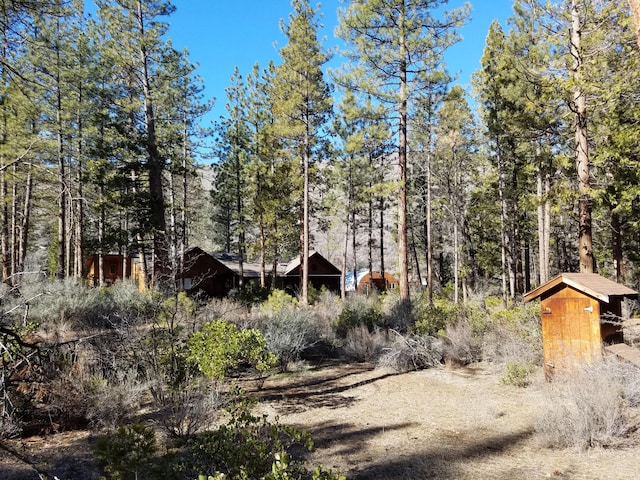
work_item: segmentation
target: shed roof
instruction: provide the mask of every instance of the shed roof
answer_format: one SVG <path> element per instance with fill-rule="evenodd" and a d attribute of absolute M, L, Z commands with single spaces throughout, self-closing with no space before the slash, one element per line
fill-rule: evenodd
<path fill-rule="evenodd" d="M 619 297 L 624 296 L 628 297 L 637 296 L 639 293 L 631 289 L 622 284 L 617 283 L 599 275 L 594 273 L 562 273 L 557 276 L 545 284 L 525 294 L 523 299 L 527 302 L 543 295 L 550 290 L 562 284 L 564 284 L 606 303 L 609 303 L 611 297 Z"/>

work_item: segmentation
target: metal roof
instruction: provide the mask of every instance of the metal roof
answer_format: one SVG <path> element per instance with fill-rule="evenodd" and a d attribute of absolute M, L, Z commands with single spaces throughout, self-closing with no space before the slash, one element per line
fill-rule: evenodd
<path fill-rule="evenodd" d="M 639 293 L 621 284 L 613 281 L 594 273 L 561 273 L 545 284 L 525 294 L 524 297 L 525 302 L 530 301 L 540 296 L 559 285 L 564 284 L 609 304 L 610 297 L 617 297 L 624 296 L 628 297 L 637 296 Z"/>

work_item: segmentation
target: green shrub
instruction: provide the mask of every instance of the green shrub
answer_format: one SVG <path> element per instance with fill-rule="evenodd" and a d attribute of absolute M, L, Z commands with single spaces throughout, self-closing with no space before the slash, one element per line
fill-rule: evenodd
<path fill-rule="evenodd" d="M 530 375 L 535 371 L 536 366 L 530 362 L 520 363 L 512 361 L 507 361 L 501 379 L 501 383 L 508 385 L 524 388 L 530 384 Z"/>
<path fill-rule="evenodd" d="M 141 424 L 133 424 L 119 427 L 115 435 L 101 437 L 96 444 L 95 451 L 98 462 L 111 479 L 118 480 L 134 479 L 138 480 L 146 478 L 152 479 L 156 477 L 152 473 L 151 465 L 157 450 L 155 434 L 152 428 Z"/>
<path fill-rule="evenodd" d="M 274 289 L 268 297 L 266 301 L 261 305 L 261 314 L 269 316 L 274 315 L 283 310 L 297 307 L 298 303 L 298 300 L 282 290 L 278 289 Z"/>
<path fill-rule="evenodd" d="M 443 334 L 448 325 L 456 323 L 460 310 L 460 306 L 450 301 L 442 299 L 435 299 L 433 304 L 429 304 L 425 298 L 421 298 L 416 321 L 412 331 L 419 335 L 425 335 L 434 336 L 439 334 Z"/>
<path fill-rule="evenodd" d="M 363 325 L 371 331 L 377 326 L 381 325 L 383 318 L 377 307 L 375 296 L 355 295 L 347 298 L 343 308 L 336 321 L 335 327 L 337 336 L 341 338 L 345 338 L 348 331 L 355 327 Z"/>
<path fill-rule="evenodd" d="M 202 329 L 191 336 L 188 342 L 189 353 L 187 359 L 195 364 L 205 376 L 214 380 L 223 380 L 231 370 L 236 368 L 242 363 L 246 363 L 263 373 L 273 367 L 277 361 L 276 356 L 268 352 L 266 341 L 259 331 L 254 329 L 239 329 L 233 324 L 220 320 L 215 320 L 204 325 Z"/>
<path fill-rule="evenodd" d="M 230 292 L 230 298 L 241 303 L 242 304 L 250 307 L 253 305 L 260 304 L 267 300 L 270 290 L 266 288 L 261 287 L 259 283 L 254 281 L 250 281 L 242 285 L 240 289 Z"/>
<path fill-rule="evenodd" d="M 271 472 L 276 456 L 289 451 L 295 445 L 303 446 L 309 450 L 313 447 L 311 436 L 306 432 L 275 422 L 271 422 L 264 416 L 258 417 L 251 414 L 252 402 L 245 400 L 233 405 L 230 409 L 230 421 L 214 431 L 206 432 L 193 438 L 187 443 L 185 456 L 178 467 L 183 477 L 195 478 L 199 475 L 212 473 L 216 475 L 223 474 L 232 479 L 256 479 L 265 478 Z M 296 463 L 290 462 L 287 467 L 292 474 L 297 475 L 304 471 L 302 466 Z"/>

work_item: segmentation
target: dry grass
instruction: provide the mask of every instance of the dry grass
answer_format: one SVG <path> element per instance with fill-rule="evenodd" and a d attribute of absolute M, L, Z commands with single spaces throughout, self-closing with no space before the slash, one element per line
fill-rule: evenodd
<path fill-rule="evenodd" d="M 614 359 L 608 359 L 593 366 L 587 366 L 574 372 L 559 375 L 550 383 L 537 426 L 540 438 L 544 445 L 557 448 L 572 447 L 583 449 L 602 446 L 607 447 L 628 444 L 640 426 L 640 370 L 634 366 Z"/>
<path fill-rule="evenodd" d="M 382 352 L 385 347 L 388 343 L 387 335 L 380 329 L 375 329 L 371 333 L 366 325 L 360 325 L 348 330 L 344 345 L 344 349 L 347 356 L 351 359 L 360 362 L 370 362 L 375 360 Z"/>

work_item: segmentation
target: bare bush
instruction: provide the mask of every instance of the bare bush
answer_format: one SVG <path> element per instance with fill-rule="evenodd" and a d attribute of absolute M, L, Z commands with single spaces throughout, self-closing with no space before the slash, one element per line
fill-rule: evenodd
<path fill-rule="evenodd" d="M 640 427 L 640 418 L 638 414 L 638 399 L 640 399 L 640 370 L 633 366 L 614 359 L 608 359 L 593 366 L 586 366 L 578 371 L 557 376 L 548 386 L 547 400 L 542 406 L 537 428 L 541 441 L 549 447 L 573 447 L 584 449 L 600 446 L 615 446 L 628 443 L 632 434 Z"/>
<path fill-rule="evenodd" d="M 341 314 L 343 307 L 343 302 L 338 296 L 328 291 L 322 291 L 316 303 L 312 306 L 317 322 L 317 330 L 320 337 L 326 340 L 330 343 L 334 343 L 336 339 L 334 327 L 336 320 Z"/>
<path fill-rule="evenodd" d="M 444 349 L 443 342 L 439 339 L 434 337 L 411 334 L 404 336 L 397 332 L 391 331 L 395 334 L 395 338 L 389 347 L 385 348 L 378 362 L 379 367 L 391 368 L 400 372 L 404 372 L 432 367 L 440 365 L 442 361 Z"/>
<path fill-rule="evenodd" d="M 382 317 L 381 321 L 386 328 L 391 328 L 398 331 L 403 332 L 407 331 L 410 327 L 414 325 L 416 320 L 416 310 L 413 302 L 406 300 L 401 300 L 399 294 L 398 290 L 387 290 L 377 298 L 378 307 Z"/>
<path fill-rule="evenodd" d="M 219 299 L 211 299 L 198 313 L 196 325 L 194 326 L 193 331 L 201 329 L 204 324 L 215 319 L 221 319 L 243 328 L 249 328 L 254 327 L 251 321 L 250 309 L 247 305 L 235 300 L 227 298 Z"/>
<path fill-rule="evenodd" d="M 277 356 L 280 371 L 285 372 L 290 362 L 296 360 L 301 353 L 319 340 L 314 316 L 312 309 L 290 307 L 280 309 L 269 318 L 263 322 L 263 331 L 267 344 L 268 350 Z"/>
<path fill-rule="evenodd" d="M 164 396 L 164 403 L 161 407 L 162 414 L 161 423 L 170 435 L 187 440 L 202 431 L 212 428 L 218 419 L 220 411 L 227 403 L 226 396 L 209 381 L 201 381 Z"/>
<path fill-rule="evenodd" d="M 377 329 L 372 332 L 364 325 L 360 325 L 349 330 L 346 337 L 344 345 L 345 352 L 350 358 L 360 362 L 369 362 L 375 359 L 380 355 L 387 343 L 386 335 L 382 330 Z"/>
<path fill-rule="evenodd" d="M 99 377 L 92 377 L 84 387 L 87 400 L 87 418 L 90 422 L 98 427 L 113 430 L 131 420 L 139 409 L 144 396 L 148 389 L 146 385 L 138 381 L 135 372 L 119 372 L 117 382 L 111 382 Z"/>
<path fill-rule="evenodd" d="M 446 334 L 443 340 L 444 348 L 444 356 L 447 361 L 455 364 L 466 365 L 481 360 L 481 347 L 482 339 L 474 333 L 472 326 L 465 318 L 456 323 L 446 326 Z"/>
<path fill-rule="evenodd" d="M 542 353 L 542 337 L 539 316 L 539 307 L 533 304 L 529 304 L 522 306 L 498 310 L 492 313 L 489 321 L 485 324 L 482 339 L 482 353 L 485 360 L 503 365 L 509 362 L 516 362 L 520 364 L 540 364 Z"/>

